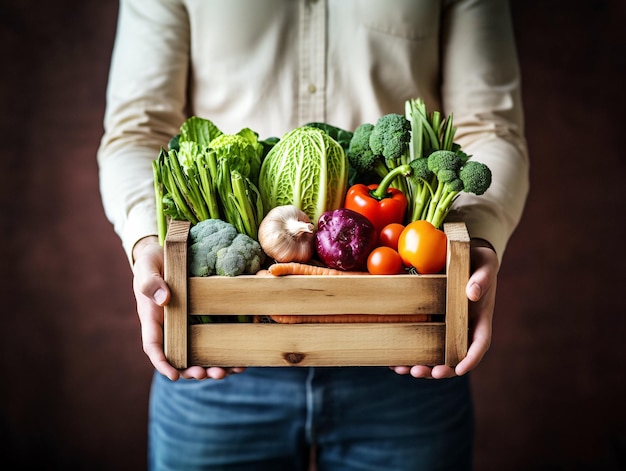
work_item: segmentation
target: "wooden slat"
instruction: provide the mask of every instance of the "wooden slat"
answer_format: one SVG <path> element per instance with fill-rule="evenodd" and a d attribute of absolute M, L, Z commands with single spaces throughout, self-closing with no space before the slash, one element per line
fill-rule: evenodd
<path fill-rule="evenodd" d="M 293 275 L 278 277 L 262 277 L 256 276 L 189 278 L 190 303 L 188 311 L 192 314 L 269 314 L 326 315 L 330 313 L 367 314 L 445 314 L 446 277 L 442 275 L 344 276 L 333 277 L 325 276 L 306 276 Z"/>
<path fill-rule="evenodd" d="M 469 245 L 470 239 L 464 223 L 444 223 L 444 230 L 448 237 L 447 264 L 446 272 L 447 276 L 446 311 L 445 364 L 452 367 L 456 366 L 467 354 L 468 342 L 468 317 L 469 303 L 465 290 L 470 271 Z"/>
<path fill-rule="evenodd" d="M 188 322 L 187 283 L 187 241 L 190 223 L 181 221 L 171 221 L 164 245 L 164 278 L 171 291 L 171 298 L 164 310 L 164 351 L 169 362 L 176 368 L 186 368 L 188 353 Z"/>
<path fill-rule="evenodd" d="M 223 366 L 379 366 L 426 364 L 430 365 L 441 364 L 444 360 L 443 344 L 445 335 L 443 323 L 403 324 L 302 324 L 294 325 L 272 324 L 204 324 L 191 326 L 191 343 L 190 360 L 191 364 Z"/>

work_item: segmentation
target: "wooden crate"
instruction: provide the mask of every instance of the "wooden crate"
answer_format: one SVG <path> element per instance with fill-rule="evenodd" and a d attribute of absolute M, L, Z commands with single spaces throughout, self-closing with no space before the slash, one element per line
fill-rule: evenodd
<path fill-rule="evenodd" d="M 431 275 L 349 276 L 294 276 L 272 277 L 248 275 L 233 277 L 187 277 L 188 222 L 174 221 L 170 224 L 165 244 L 165 279 L 172 292 L 171 301 L 165 309 L 164 332 L 164 350 L 169 362 L 178 369 L 194 365 L 211 366 L 380 366 L 424 364 L 428 365 L 443 364 L 454 366 L 466 355 L 468 342 L 468 301 L 464 290 L 469 276 L 469 237 L 464 223 L 445 223 L 444 228 L 448 238 L 446 274 Z M 315 324 L 239 323 L 218 323 L 196 324 L 189 322 L 189 315 L 346 314 L 431 314 L 444 320 L 438 322 Z"/>

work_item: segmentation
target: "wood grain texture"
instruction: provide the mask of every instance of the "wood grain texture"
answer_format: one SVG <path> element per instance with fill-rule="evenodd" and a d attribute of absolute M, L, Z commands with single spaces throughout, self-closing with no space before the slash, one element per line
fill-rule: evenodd
<path fill-rule="evenodd" d="M 470 256 L 469 252 L 470 238 L 464 223 L 444 223 L 444 230 L 448 237 L 447 259 L 446 324 L 445 353 L 445 364 L 449 366 L 455 366 L 466 356 L 468 347 L 468 325 L 469 303 L 465 289 L 470 275 Z"/>
<path fill-rule="evenodd" d="M 169 362 L 176 368 L 184 368 L 188 366 L 187 354 L 188 350 L 188 317 L 187 288 L 187 241 L 190 224 L 186 222 L 176 221 L 169 225 L 164 247 L 164 278 L 171 291 L 171 298 L 164 310 L 164 351 Z"/>
<path fill-rule="evenodd" d="M 443 323 L 401 324 L 254 324 L 204 324 L 191 326 L 191 342 L 193 346 L 190 361 L 195 364 L 222 366 L 343 366 L 374 366 L 411 365 L 419 363 L 438 364 L 444 361 L 442 345 L 445 335 Z"/>

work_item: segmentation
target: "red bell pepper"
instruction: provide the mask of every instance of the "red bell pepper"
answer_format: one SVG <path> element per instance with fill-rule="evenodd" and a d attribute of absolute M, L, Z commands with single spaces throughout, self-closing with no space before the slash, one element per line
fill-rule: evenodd
<path fill-rule="evenodd" d="M 403 223 L 405 217 L 407 206 L 407 198 L 401 191 L 395 188 L 388 188 L 391 181 L 387 181 L 384 177 L 380 184 L 372 184 L 368 185 L 360 184 L 356 184 L 350 187 L 347 192 L 344 207 L 357 212 L 365 216 L 374 224 L 377 234 L 387 225 L 391 223 Z"/>

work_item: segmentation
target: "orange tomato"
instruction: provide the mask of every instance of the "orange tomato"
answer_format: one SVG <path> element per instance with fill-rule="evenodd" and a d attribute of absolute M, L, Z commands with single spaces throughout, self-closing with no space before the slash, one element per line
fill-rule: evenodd
<path fill-rule="evenodd" d="M 446 263 L 447 241 L 447 237 L 443 231 L 435 228 L 429 221 L 419 220 L 407 224 L 405 228 L 400 235 L 398 242 L 398 252 L 402 259 L 405 265 L 414 267 L 418 273 L 425 274 L 432 274 L 441 272 L 444 268 Z"/>
<path fill-rule="evenodd" d="M 367 263 L 368 273 L 376 275 L 394 275 L 400 273 L 404 268 L 402 259 L 396 250 L 386 246 L 379 246 L 370 253 Z"/>
<path fill-rule="evenodd" d="M 398 249 L 398 241 L 401 233 L 404 229 L 405 225 L 398 223 L 391 223 L 383 227 L 379 235 L 379 244 L 385 246 L 389 247 L 397 251 Z"/>

